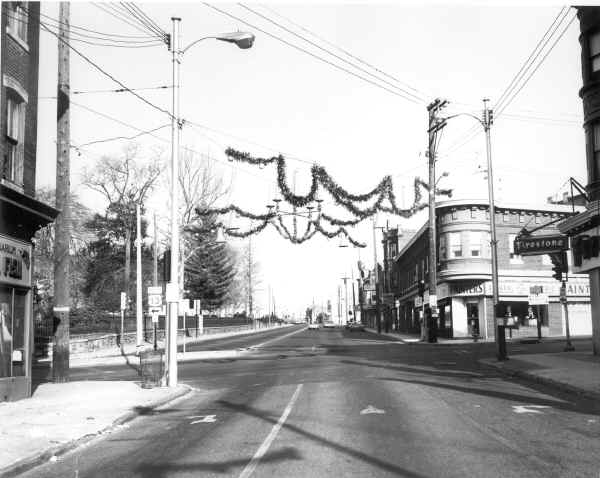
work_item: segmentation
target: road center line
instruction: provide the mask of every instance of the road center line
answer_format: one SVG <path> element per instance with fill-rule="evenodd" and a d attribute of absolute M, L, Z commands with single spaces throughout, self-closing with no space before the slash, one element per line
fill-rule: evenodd
<path fill-rule="evenodd" d="M 301 391 L 303 384 L 299 384 L 279 420 L 273 427 L 268 435 L 250 461 L 239 476 L 239 478 L 247 478 L 251 476 L 260 461 L 271 445 L 290 413 Z"/>
<path fill-rule="evenodd" d="M 268 344 L 281 340 L 290 336 L 301 332 L 307 329 L 304 326 L 303 328 L 291 332 L 274 338 L 250 347 L 249 347 L 251 350 L 263 347 Z"/>

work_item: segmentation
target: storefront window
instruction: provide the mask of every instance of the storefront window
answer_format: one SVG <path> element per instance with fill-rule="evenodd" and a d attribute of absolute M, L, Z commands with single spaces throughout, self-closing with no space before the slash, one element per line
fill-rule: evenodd
<path fill-rule="evenodd" d="M 0 377 L 25 376 L 25 323 L 26 317 L 27 291 L 15 289 L 7 287 L 0 287 Z"/>
<path fill-rule="evenodd" d="M 12 354 L 12 289 L 4 287 L 0 287 L 0 377 L 9 377 L 13 374 L 11 368 Z"/>

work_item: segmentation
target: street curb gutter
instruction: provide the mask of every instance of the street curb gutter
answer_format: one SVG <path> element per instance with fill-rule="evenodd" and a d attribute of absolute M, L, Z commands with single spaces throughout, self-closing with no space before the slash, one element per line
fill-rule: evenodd
<path fill-rule="evenodd" d="M 57 457 L 65 454 L 79 447 L 88 443 L 102 435 L 112 432 L 120 426 L 134 419 L 150 410 L 157 409 L 192 393 L 194 389 L 190 386 L 183 384 L 184 389 L 172 396 L 167 397 L 145 406 L 143 410 L 135 410 L 128 412 L 114 420 L 112 424 L 99 431 L 50 448 L 31 455 L 16 462 L 4 468 L 0 468 L 0 477 L 7 478 L 15 477 L 40 465 L 50 460 L 53 456 Z"/>
<path fill-rule="evenodd" d="M 552 387 L 562 391 L 582 397 L 594 400 L 600 400 L 600 393 L 588 390 L 549 378 L 522 371 L 505 368 L 502 363 L 494 363 L 480 360 L 479 363 L 483 365 L 499 371 L 507 376 L 512 376 L 521 378 Z"/>

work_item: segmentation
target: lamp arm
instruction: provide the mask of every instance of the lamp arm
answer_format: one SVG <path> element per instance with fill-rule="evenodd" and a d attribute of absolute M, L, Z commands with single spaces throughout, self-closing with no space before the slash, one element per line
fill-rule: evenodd
<path fill-rule="evenodd" d="M 198 39 L 189 44 L 188 46 L 178 52 L 180 53 L 178 54 L 182 55 L 193 46 L 201 41 L 208 39 L 217 39 L 217 37 L 215 36 L 207 36 Z"/>
<path fill-rule="evenodd" d="M 444 118 L 445 120 L 449 120 L 460 116 L 468 116 L 474 119 L 480 123 L 485 130 L 486 126 L 482 120 L 476 116 L 472 114 L 468 113 L 457 113 L 459 114 L 452 115 Z"/>

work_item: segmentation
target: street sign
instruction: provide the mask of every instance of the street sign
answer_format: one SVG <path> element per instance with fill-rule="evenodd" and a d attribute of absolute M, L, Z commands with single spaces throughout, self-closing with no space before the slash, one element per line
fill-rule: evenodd
<path fill-rule="evenodd" d="M 147 288 L 148 294 L 148 304 L 151 312 L 152 311 L 157 309 L 160 310 L 162 303 L 162 287 L 158 286 L 152 286 Z"/>
<path fill-rule="evenodd" d="M 166 302 L 169 303 L 175 303 L 179 302 L 179 289 L 178 284 L 173 282 L 170 282 L 166 284 Z"/>
<path fill-rule="evenodd" d="M 158 323 L 159 315 L 159 311 L 155 310 L 152 310 L 151 313 L 152 319 L 152 323 Z"/>
<path fill-rule="evenodd" d="M 557 234 L 553 235 L 525 236 L 520 235 L 515 238 L 514 243 L 514 254 L 525 256 L 530 255 L 540 255 L 564 251 L 569 249 L 568 237 L 564 235 Z"/>
<path fill-rule="evenodd" d="M 528 297 L 528 301 L 530 305 L 547 305 L 549 302 L 549 298 L 547 294 L 541 293 L 539 294 L 530 294 Z"/>
<path fill-rule="evenodd" d="M 127 295 L 125 292 L 121 292 L 120 299 L 120 309 L 122 310 L 126 310 L 127 308 Z"/>

